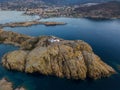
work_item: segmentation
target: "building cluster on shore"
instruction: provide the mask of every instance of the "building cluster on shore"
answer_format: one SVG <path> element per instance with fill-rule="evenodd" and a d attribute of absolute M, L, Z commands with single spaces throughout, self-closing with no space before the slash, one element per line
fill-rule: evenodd
<path fill-rule="evenodd" d="M 36 14 L 40 16 L 45 18 L 48 17 L 55 17 L 59 16 L 63 17 L 66 16 L 70 17 L 71 13 L 74 9 L 75 8 L 68 6 L 70 7 L 66 6 L 62 6 L 64 7 L 58 6 L 60 7 L 56 6 L 52 6 L 52 7 L 43 8 L 31 9 L 26 9 L 25 14 L 32 15 L 36 15 Z"/>
<path fill-rule="evenodd" d="M 42 18 L 57 17 L 80 17 L 89 18 L 102 19 L 100 18 L 104 19 L 119 18 L 120 18 L 120 8 L 119 10 L 120 6 L 120 2 L 115 2 L 99 3 L 100 4 L 96 3 L 91 3 L 76 5 L 66 5 L 68 6 L 62 5 L 50 5 L 39 1 L 35 1 L 27 2 L 23 0 L 19 1 L 13 2 L 1 3 L 0 4 L 0 9 L 3 10 L 14 10 L 25 11 L 25 14 L 34 15 L 38 15 L 42 17 Z"/>

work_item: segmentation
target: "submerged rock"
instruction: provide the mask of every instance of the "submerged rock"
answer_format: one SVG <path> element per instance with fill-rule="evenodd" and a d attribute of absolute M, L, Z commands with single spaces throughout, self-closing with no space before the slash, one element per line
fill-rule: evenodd
<path fill-rule="evenodd" d="M 14 51 L 7 54 L 2 58 L 2 65 L 7 68 L 7 69 L 12 70 L 22 71 L 28 73 L 37 73 L 35 72 L 45 75 L 51 75 L 59 77 L 65 77 L 69 79 L 81 79 L 83 80 L 87 78 L 98 79 L 103 77 L 107 77 L 111 75 L 116 73 L 114 69 L 105 63 L 93 52 L 91 46 L 84 42 L 85 41 L 78 40 L 72 41 L 68 40 L 64 40 L 56 37 L 50 36 L 35 37 L 31 37 L 19 34 L 17 35 L 23 36 L 24 36 L 21 43 L 15 41 L 19 41 L 18 37 L 16 40 L 17 33 L 13 33 L 16 35 L 16 37 L 14 37 L 15 40 L 9 39 L 9 42 L 16 43 L 22 48 L 19 50 Z M 8 33 L 10 32 L 2 31 Z M 6 41 L 5 39 L 3 42 Z M 10 36 L 6 37 L 9 38 L 9 37 Z"/>
<path fill-rule="evenodd" d="M 0 79 L 0 90 L 26 90 L 22 87 L 19 88 L 13 89 L 13 86 L 11 82 L 8 82 L 4 77 L 1 81 Z"/>

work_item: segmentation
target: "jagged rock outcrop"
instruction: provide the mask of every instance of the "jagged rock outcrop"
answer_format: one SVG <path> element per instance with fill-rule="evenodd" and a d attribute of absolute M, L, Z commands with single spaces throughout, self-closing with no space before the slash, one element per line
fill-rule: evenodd
<path fill-rule="evenodd" d="M 11 82 L 8 82 L 4 77 L 1 81 L 0 79 L 0 90 L 26 90 L 22 87 L 19 88 L 13 89 L 13 86 Z"/>
<path fill-rule="evenodd" d="M 28 48 L 29 49 L 33 47 L 31 46 L 35 45 L 33 44 L 37 42 L 37 38 L 28 36 L 21 34 L 15 33 L 10 31 L 6 31 L 0 30 L 0 43 L 12 44 L 18 46 L 20 46 L 22 48 Z"/>
<path fill-rule="evenodd" d="M 83 41 L 79 40 L 72 41 L 68 40 L 65 40 L 51 36 L 33 37 L 26 36 L 24 35 L 18 34 L 20 36 L 24 36 L 22 40 L 20 39 L 21 42 L 19 44 L 19 39 L 17 38 L 17 33 L 12 33 L 16 35 L 14 38 L 16 40 L 10 39 L 9 40 L 9 42 L 16 43 L 22 48 L 19 50 L 14 51 L 7 54 L 2 58 L 2 65 L 7 68 L 7 69 L 12 70 L 22 71 L 28 73 L 38 73 L 46 75 L 53 75 L 59 77 L 65 77 L 69 79 L 81 79 L 83 80 L 87 78 L 88 77 L 94 79 L 98 79 L 103 77 L 107 77 L 111 75 L 116 73 L 114 69 L 108 65 L 103 62 L 92 50 L 92 48 L 88 44 Z M 10 33 L 12 32 L 8 32 L 4 31 L 2 33 Z M 7 40 L 5 38 L 3 42 Z M 9 38 L 9 34 L 8 37 L 6 38 Z M 1 38 L 1 33 L 0 36 Z"/>

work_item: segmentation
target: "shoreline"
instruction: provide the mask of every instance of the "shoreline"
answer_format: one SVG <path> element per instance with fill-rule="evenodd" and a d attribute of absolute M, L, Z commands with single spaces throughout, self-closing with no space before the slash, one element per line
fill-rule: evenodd
<path fill-rule="evenodd" d="M 16 11 L 20 12 L 18 11 L 24 12 L 21 14 L 25 15 L 34 16 L 36 15 L 39 16 L 39 19 L 35 19 L 38 20 L 52 18 L 57 18 L 61 17 L 70 18 L 84 18 L 91 19 L 95 20 L 93 19 L 97 20 L 101 19 L 99 20 L 105 20 L 103 19 L 108 20 L 120 19 L 120 17 L 113 17 L 115 16 L 111 17 L 108 17 L 104 16 L 106 17 L 93 16 L 79 15 L 75 16 L 77 15 L 69 15 L 71 16 L 67 15 L 61 15 L 53 16 L 49 16 L 49 14 L 46 16 L 41 15 L 34 13 L 25 13 L 28 11 L 22 10 L 12 10 L 10 9 L 6 10 L 0 10 L 1 11 Z"/>
<path fill-rule="evenodd" d="M 107 20 L 120 19 L 120 17 L 108 17 L 110 18 L 106 17 L 99 17 L 87 16 L 76 16 L 72 15 L 74 16 L 51 16 L 43 17 L 45 16 L 40 16 L 41 18 L 42 19 L 55 18 L 63 17 L 68 18 L 83 18 L 92 19 L 95 20 L 93 19 L 100 20 L 105 20 L 103 19 Z M 26 15 L 32 15 L 30 16 L 34 15 L 38 15 L 39 16 L 38 14 L 27 14 L 23 13 Z"/>

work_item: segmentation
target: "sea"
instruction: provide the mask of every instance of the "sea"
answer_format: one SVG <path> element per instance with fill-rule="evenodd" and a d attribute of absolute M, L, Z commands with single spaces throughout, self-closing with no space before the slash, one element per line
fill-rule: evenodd
<path fill-rule="evenodd" d="M 109 65 L 111 65 L 118 73 L 108 78 L 104 78 L 97 80 L 88 80 L 90 79 L 82 80 L 69 80 L 65 78 L 60 78 L 52 76 L 47 76 L 39 74 L 28 74 L 21 72 L 14 71 L 10 71 L 6 69 L 0 64 L 0 79 L 4 77 L 6 78 L 14 84 L 14 88 L 22 86 L 26 88 L 28 90 L 120 90 L 120 41 L 120 19 L 106 19 L 108 20 L 81 18 L 74 18 L 58 17 L 56 18 L 52 18 L 42 19 L 39 21 L 51 21 L 64 22 L 68 24 L 64 25 L 56 26 L 34 25 L 29 27 L 14 27 L 16 28 L 6 27 L 3 29 L 6 31 L 11 31 L 31 36 L 35 36 L 50 35 L 58 37 L 69 40 L 82 40 L 90 44 L 93 49 L 93 50 L 103 61 Z M 18 11 L 0 11 L 0 24 L 2 24 L 12 22 L 16 22 L 31 21 L 39 18 L 38 16 L 34 16 L 24 15 L 24 12 Z M 10 45 L 0 44 L 0 63 L 4 54 L 18 49 L 20 48 L 12 45 Z"/>

